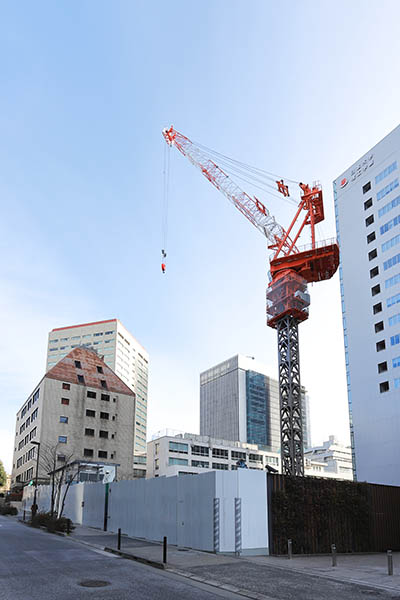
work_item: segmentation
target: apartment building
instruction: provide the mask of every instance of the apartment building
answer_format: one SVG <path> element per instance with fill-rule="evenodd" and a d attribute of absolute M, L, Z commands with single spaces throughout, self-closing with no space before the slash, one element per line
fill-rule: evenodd
<path fill-rule="evenodd" d="M 49 334 L 46 364 L 46 372 L 73 349 L 82 346 L 94 349 L 104 361 L 136 395 L 136 410 L 134 426 L 135 432 L 134 455 L 144 455 L 146 450 L 147 413 L 148 397 L 148 378 L 149 356 L 145 349 L 123 325 L 118 319 L 107 320 L 63 327 L 53 329 Z"/>
<path fill-rule="evenodd" d="M 339 479 L 344 479 L 353 480 L 352 458 L 351 447 L 340 443 L 336 437 L 332 435 L 322 445 L 312 447 L 305 450 L 304 455 L 305 473 L 308 475 L 313 475 L 325 477 L 331 477 Z"/>
<path fill-rule="evenodd" d="M 49 479 L 49 463 L 54 456 L 56 467 L 75 461 L 116 466 L 117 479 L 131 478 L 133 469 L 132 459 L 134 446 L 135 394 L 92 349 L 79 347 L 72 350 L 46 373 L 17 413 L 12 475 L 12 487 L 20 487 L 36 477 L 37 454 L 39 446 L 38 480 L 43 482 Z"/>

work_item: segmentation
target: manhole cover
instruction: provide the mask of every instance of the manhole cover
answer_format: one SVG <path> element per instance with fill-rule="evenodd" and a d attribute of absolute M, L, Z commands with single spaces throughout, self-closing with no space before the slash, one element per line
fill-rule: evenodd
<path fill-rule="evenodd" d="M 85 587 L 95 588 L 98 587 L 104 587 L 110 585 L 110 582 L 106 581 L 98 580 L 84 580 L 79 583 L 80 586 Z"/>

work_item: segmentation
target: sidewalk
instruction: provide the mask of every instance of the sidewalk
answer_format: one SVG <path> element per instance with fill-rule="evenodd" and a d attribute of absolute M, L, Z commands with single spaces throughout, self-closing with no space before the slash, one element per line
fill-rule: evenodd
<path fill-rule="evenodd" d="M 154 543 L 121 535 L 121 551 L 123 556 L 142 561 L 192 579 L 236 592 L 250 598 L 290 598 L 293 586 L 298 588 L 298 597 L 303 597 L 300 588 L 304 588 L 306 598 L 314 598 L 314 593 L 318 593 L 317 598 L 325 597 L 321 591 L 324 587 L 331 588 L 336 586 L 337 597 L 346 597 L 346 593 L 350 593 L 351 598 L 361 598 L 367 594 L 372 598 L 400 598 L 400 552 L 393 555 L 393 576 L 387 576 L 387 559 L 385 554 L 363 555 L 337 555 L 337 567 L 331 567 L 331 556 L 297 557 L 290 560 L 283 557 L 260 556 L 239 558 L 235 556 L 209 553 L 169 545 L 167 553 L 167 565 L 162 564 L 163 547 L 161 543 Z M 70 537 L 80 543 L 91 545 L 103 549 L 117 550 L 117 534 L 77 525 Z M 341 594 L 340 583 L 345 593 Z"/>

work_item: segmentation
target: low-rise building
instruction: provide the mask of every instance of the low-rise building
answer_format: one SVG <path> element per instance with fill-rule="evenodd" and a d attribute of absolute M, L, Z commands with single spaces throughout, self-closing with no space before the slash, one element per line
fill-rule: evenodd
<path fill-rule="evenodd" d="M 353 473 L 351 447 L 340 444 L 335 436 L 331 435 L 328 440 L 321 445 L 307 449 L 304 454 L 305 470 L 305 474 L 317 476 L 353 480 Z"/>
<path fill-rule="evenodd" d="M 42 482 L 48 480 L 50 472 L 71 461 L 117 466 L 117 479 L 131 478 L 133 474 L 135 394 L 106 364 L 94 350 L 78 346 L 47 372 L 17 413 L 12 476 L 12 488 L 20 487 L 36 477 L 37 453 L 39 447 L 38 480 Z"/>
<path fill-rule="evenodd" d="M 186 433 L 174 435 L 166 435 L 159 432 L 147 445 L 147 478 L 162 476 L 169 476 L 201 473 L 204 469 L 223 470 L 237 470 L 239 461 L 249 469 L 264 470 L 270 468 L 280 472 L 280 457 L 278 453 L 266 450 L 254 444 L 216 439 L 210 437 Z"/>

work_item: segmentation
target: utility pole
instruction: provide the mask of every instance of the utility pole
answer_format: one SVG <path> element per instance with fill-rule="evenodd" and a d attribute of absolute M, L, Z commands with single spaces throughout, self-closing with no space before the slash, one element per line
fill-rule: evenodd
<path fill-rule="evenodd" d="M 40 447 L 40 442 L 32 441 L 32 444 L 37 446 L 37 456 L 36 467 L 35 486 L 33 504 L 32 515 L 32 519 L 35 515 L 37 510 L 37 498 L 38 478 L 39 459 Z"/>

